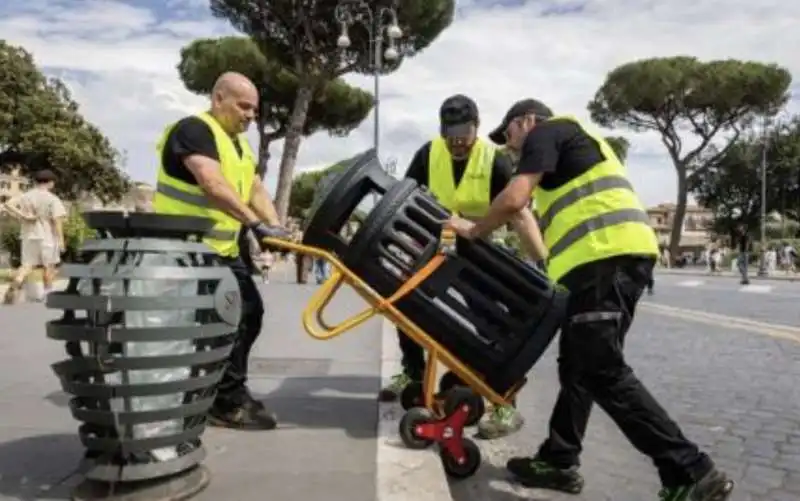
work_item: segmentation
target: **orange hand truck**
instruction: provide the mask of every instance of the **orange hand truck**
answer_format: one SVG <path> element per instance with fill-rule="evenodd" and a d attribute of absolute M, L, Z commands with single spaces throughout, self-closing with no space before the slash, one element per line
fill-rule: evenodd
<path fill-rule="evenodd" d="M 472 476 L 480 466 L 482 458 L 477 444 L 464 436 L 464 428 L 478 423 L 484 412 L 484 399 L 497 406 L 509 405 L 527 380 L 523 379 L 504 394 L 497 393 L 483 379 L 421 329 L 395 306 L 397 302 L 425 281 L 454 253 L 455 235 L 447 229 L 442 235 L 438 253 L 389 297 L 382 296 L 344 265 L 335 255 L 322 249 L 284 240 L 270 238 L 263 241 L 271 247 L 324 259 L 332 265 L 332 274 L 313 295 L 302 314 L 302 324 L 309 335 L 318 340 L 330 340 L 359 326 L 376 315 L 383 315 L 427 351 L 428 358 L 421 388 L 408 387 L 401 399 L 406 411 L 399 423 L 399 434 L 405 446 L 412 449 L 425 449 L 437 444 L 445 472 L 451 477 L 459 479 Z M 343 284 L 347 284 L 359 294 L 369 306 L 364 310 L 333 326 L 324 321 L 324 311 Z M 442 379 L 437 390 L 438 362 L 449 370 Z"/>

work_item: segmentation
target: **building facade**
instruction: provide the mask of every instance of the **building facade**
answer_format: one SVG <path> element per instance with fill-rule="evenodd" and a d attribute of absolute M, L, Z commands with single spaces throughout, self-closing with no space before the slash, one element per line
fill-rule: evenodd
<path fill-rule="evenodd" d="M 709 210 L 699 206 L 689 204 L 687 208 L 681 232 L 680 247 L 688 249 L 701 248 L 706 246 L 714 239 L 710 228 L 713 221 L 713 213 Z M 659 243 L 666 246 L 669 242 L 676 210 L 676 203 L 663 203 L 649 208 L 647 212 L 650 222 L 658 237 Z"/>

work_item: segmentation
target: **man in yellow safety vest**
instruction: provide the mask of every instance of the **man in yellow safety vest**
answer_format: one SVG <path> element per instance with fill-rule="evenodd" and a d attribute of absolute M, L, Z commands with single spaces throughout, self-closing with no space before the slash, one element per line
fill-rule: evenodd
<path fill-rule="evenodd" d="M 627 178 L 626 170 L 604 138 L 569 116 L 554 116 L 547 105 L 529 98 L 513 105 L 490 139 L 519 152 L 518 173 L 493 203 L 485 217 L 475 222 L 453 217 L 449 225 L 465 239 L 485 236 L 528 204 L 533 194 L 544 240 L 548 250 L 547 269 L 550 278 L 570 290 L 567 317 L 561 329 L 558 358 L 560 391 L 549 425 L 549 435 L 534 457 L 510 458 L 506 467 L 525 486 L 580 493 L 585 483 L 578 471 L 579 457 L 592 405 L 595 401 L 616 423 L 636 449 L 649 456 L 658 469 L 663 488 L 659 496 L 662 501 L 725 501 L 734 487 L 732 481 L 716 469 L 711 459 L 683 435 L 681 430 L 638 379 L 624 359 L 623 346 L 637 304 L 650 279 L 659 250 L 657 240 L 641 202 Z"/>
<path fill-rule="evenodd" d="M 419 184 L 427 187 L 443 206 L 449 210 L 469 218 L 481 217 L 487 212 L 493 198 L 503 191 L 513 174 L 513 165 L 510 159 L 489 142 L 477 137 L 479 120 L 477 104 L 470 98 L 463 95 L 455 95 L 446 99 L 440 107 L 440 135 L 422 146 L 416 153 L 406 173 L 406 178 L 414 179 Z M 399 343 L 402 354 L 402 372 L 394 376 L 390 384 L 381 391 L 379 398 L 383 401 L 394 401 L 407 385 L 424 377 L 425 357 L 423 349 L 402 332 L 398 331 Z M 523 424 L 523 419 L 513 406 L 494 407 L 491 413 L 479 425 L 479 434 L 485 438 L 497 438 L 518 430 Z M 544 247 L 534 220 L 528 209 L 518 211 L 512 222 L 526 251 L 536 260 L 542 259 Z"/>
<path fill-rule="evenodd" d="M 153 206 L 154 212 L 165 214 L 208 217 L 216 223 L 204 240 L 232 270 L 239 284 L 242 304 L 242 313 L 236 339 L 210 415 L 210 424 L 238 429 L 274 429 L 277 424 L 275 416 L 260 402 L 254 399 L 246 387 L 248 360 L 251 349 L 261 330 L 264 306 L 250 270 L 241 259 L 238 236 L 244 226 L 260 241 L 267 237 L 285 238 L 289 235 L 282 227 L 272 202 L 256 172 L 256 158 L 244 134 L 254 118 L 259 106 L 258 92 L 252 82 L 239 73 L 225 73 L 217 81 L 211 94 L 211 110 L 184 118 L 166 128 L 158 144 L 159 168 Z"/>

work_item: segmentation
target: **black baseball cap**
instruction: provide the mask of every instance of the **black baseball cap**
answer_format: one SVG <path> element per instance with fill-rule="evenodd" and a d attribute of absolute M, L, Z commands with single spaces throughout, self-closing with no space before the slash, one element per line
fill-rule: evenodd
<path fill-rule="evenodd" d="M 514 119 L 528 115 L 533 115 L 538 119 L 546 119 L 552 117 L 553 113 L 550 108 L 540 101 L 533 99 L 524 99 L 513 104 L 506 114 L 501 124 L 489 134 L 489 137 L 495 144 L 502 145 L 506 143 L 505 133 L 509 125 Z"/>
<path fill-rule="evenodd" d="M 461 136 L 468 133 L 471 125 L 477 125 L 479 119 L 478 108 L 474 100 L 462 94 L 457 94 L 445 99 L 441 106 L 439 111 L 440 125 L 440 131 L 442 136 Z"/>

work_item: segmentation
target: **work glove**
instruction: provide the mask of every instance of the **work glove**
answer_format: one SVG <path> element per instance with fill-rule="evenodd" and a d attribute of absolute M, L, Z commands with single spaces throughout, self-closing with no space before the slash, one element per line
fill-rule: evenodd
<path fill-rule="evenodd" d="M 272 226 L 262 222 L 252 224 L 248 227 L 255 237 L 260 247 L 262 252 L 267 251 L 279 251 L 282 249 L 276 249 L 264 241 L 266 238 L 281 239 L 288 240 L 291 236 L 291 232 L 282 226 Z"/>

